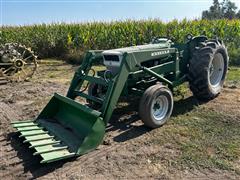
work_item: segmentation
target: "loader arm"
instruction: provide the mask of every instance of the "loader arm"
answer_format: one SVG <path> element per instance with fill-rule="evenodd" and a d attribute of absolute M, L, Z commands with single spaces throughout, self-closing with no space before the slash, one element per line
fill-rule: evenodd
<path fill-rule="evenodd" d="M 102 117 L 105 124 L 106 125 L 109 120 L 116 105 L 123 89 L 127 80 L 130 70 L 130 66 L 126 63 L 122 63 L 119 74 L 112 79 L 108 82 L 106 82 L 106 85 L 108 85 L 108 90 L 106 94 L 106 96 L 102 103 L 101 113 L 101 117 Z M 67 94 L 67 98 L 68 97 L 74 100 L 77 96 L 83 96 L 82 92 L 80 95 L 79 91 L 81 88 L 83 84 L 84 80 L 95 82 L 100 84 L 100 80 L 101 81 L 99 77 L 92 77 L 86 76 L 91 68 L 93 63 L 100 60 L 102 58 L 101 51 L 91 51 L 87 52 L 83 62 L 82 67 L 81 65 L 77 71 L 76 71 Z M 130 57 L 125 52 L 124 57 L 124 62 L 128 62 L 125 59 Z M 87 98 L 93 98 L 86 95 L 83 95 Z"/>

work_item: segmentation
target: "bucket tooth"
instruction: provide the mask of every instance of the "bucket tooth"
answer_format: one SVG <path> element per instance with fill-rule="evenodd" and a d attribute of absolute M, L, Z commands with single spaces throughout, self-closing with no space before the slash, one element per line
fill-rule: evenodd
<path fill-rule="evenodd" d="M 43 149 L 45 150 L 35 152 L 33 155 L 37 155 L 47 153 L 55 151 L 54 152 L 56 151 L 63 150 L 68 148 L 68 146 L 53 147 L 52 145 L 51 149 L 49 146 L 44 147 L 43 145 L 42 148 Z M 39 146 L 38 148 L 34 148 L 36 149 L 40 148 Z"/>
<path fill-rule="evenodd" d="M 31 125 L 19 125 L 15 126 L 15 128 L 19 128 L 28 127 L 34 127 L 39 126 L 37 124 L 33 124 Z"/>
<path fill-rule="evenodd" d="M 59 141 L 60 140 L 50 139 L 43 139 L 45 140 L 33 141 L 29 142 L 33 148 L 35 146 L 40 146 L 46 144 L 51 143 L 51 144 L 55 142 L 58 143 Z"/>
<path fill-rule="evenodd" d="M 28 127 L 37 126 L 37 124 L 33 122 L 24 122 L 26 123 L 21 123 L 13 124 L 14 129 L 15 128 L 24 127 Z"/>
<path fill-rule="evenodd" d="M 57 140 L 59 141 L 55 141 L 51 140 L 50 142 L 46 142 L 38 143 L 37 145 L 37 143 L 33 145 L 32 145 L 28 148 L 35 148 L 40 146 L 53 145 L 58 144 L 62 141 Z"/>
<path fill-rule="evenodd" d="M 41 155 L 43 159 L 40 163 L 48 163 L 63 159 L 64 159 L 76 156 L 76 154 L 74 153 L 70 153 L 69 151 L 65 150 L 61 150 L 59 151 L 55 151 L 47 153 L 41 154 Z"/>
<path fill-rule="evenodd" d="M 34 122 L 34 120 L 28 120 L 24 121 L 13 121 L 10 123 L 14 125 L 15 124 L 20 124 L 25 123 Z"/>
<path fill-rule="evenodd" d="M 42 135 L 30 136 L 25 137 L 26 139 L 24 142 L 24 143 L 29 142 L 42 140 L 49 139 L 53 139 L 54 137 L 55 136 L 51 136 L 47 134 Z"/>
<path fill-rule="evenodd" d="M 48 132 L 46 132 L 42 131 L 44 132 L 39 132 L 32 134 L 23 135 L 23 134 L 18 137 L 25 137 L 39 135 L 48 134 Z M 25 132 L 26 132 L 26 131 L 25 130 Z"/>
<path fill-rule="evenodd" d="M 20 127 L 16 129 L 21 132 L 26 131 L 39 130 L 44 128 L 42 127 L 35 126 L 33 127 Z"/>
<path fill-rule="evenodd" d="M 21 135 L 18 137 L 25 137 L 30 136 L 43 134 L 47 134 L 48 132 L 49 131 L 45 131 L 41 129 L 38 130 L 26 131 L 21 132 Z"/>

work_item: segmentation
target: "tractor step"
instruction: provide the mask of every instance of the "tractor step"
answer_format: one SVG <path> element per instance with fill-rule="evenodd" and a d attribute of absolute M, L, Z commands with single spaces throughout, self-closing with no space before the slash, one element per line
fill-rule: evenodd
<path fill-rule="evenodd" d="M 41 122 L 44 123 L 44 122 L 45 121 L 41 120 L 37 122 L 35 121 L 25 121 L 21 122 L 21 121 L 12 123 L 14 128 L 16 128 L 19 133 L 20 131 L 20 137 L 24 137 L 25 138 L 24 143 L 28 143 L 30 144 L 30 148 L 34 148 L 36 152 L 35 151 L 33 155 L 39 155 L 44 159 L 40 162 L 43 163 L 47 163 L 66 158 L 72 157 L 76 155 L 76 153 L 72 151 L 72 148 L 67 145 L 64 141 L 58 139 L 57 134 L 55 134 L 54 136 L 51 128 L 55 128 L 56 130 L 60 129 L 55 124 L 54 126 L 52 122 L 52 126 L 48 124 L 50 126 L 50 130 L 46 130 L 42 125 L 41 127 Z M 60 133 L 66 133 L 63 129 Z M 71 138 L 73 138 L 72 135 Z"/>

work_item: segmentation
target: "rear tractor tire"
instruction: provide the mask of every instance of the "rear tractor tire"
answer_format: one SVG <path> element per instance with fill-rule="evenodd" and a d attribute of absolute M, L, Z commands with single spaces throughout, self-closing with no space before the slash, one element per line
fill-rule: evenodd
<path fill-rule="evenodd" d="M 158 84 L 150 87 L 145 91 L 140 101 L 139 112 L 139 114 L 142 120 L 145 125 L 151 128 L 157 128 L 163 125 L 168 120 L 172 113 L 173 107 L 173 97 L 172 93 L 169 89 L 168 87 Z"/>
<path fill-rule="evenodd" d="M 192 92 L 195 97 L 200 100 L 204 101 L 208 101 L 216 97 L 220 93 L 223 86 L 227 71 L 228 67 L 228 56 L 227 51 L 224 45 L 217 41 L 209 41 L 194 52 L 191 60 L 190 58 L 189 73 L 189 85 Z"/>

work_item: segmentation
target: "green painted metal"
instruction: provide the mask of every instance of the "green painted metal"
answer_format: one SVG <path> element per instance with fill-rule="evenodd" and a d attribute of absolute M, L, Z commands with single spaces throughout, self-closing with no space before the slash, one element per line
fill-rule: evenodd
<path fill-rule="evenodd" d="M 167 79 L 155 72 L 145 67 L 140 67 L 143 71 L 153 76 L 154 77 L 155 77 L 159 80 L 164 82 L 171 86 L 173 86 L 173 83 Z"/>
<path fill-rule="evenodd" d="M 12 122 L 13 126 L 20 132 L 20 136 L 25 138 L 24 143 L 30 143 L 30 148 L 36 149 L 34 155 L 40 155 L 43 159 L 40 163 L 47 163 L 62 159 L 71 157 L 83 154 L 92 150 L 96 148 L 102 141 L 103 137 L 105 133 L 105 125 L 101 117 L 100 118 L 101 113 L 95 110 L 93 110 L 72 100 L 56 93 L 47 105 L 40 114 L 35 121 L 25 122 Z"/>
<path fill-rule="evenodd" d="M 95 96 L 90 96 L 82 92 L 76 91 L 74 91 L 75 94 L 79 96 L 93 101 L 99 103 L 103 103 L 103 100 L 101 98 L 93 97 Z"/>
<path fill-rule="evenodd" d="M 186 44 L 173 44 L 170 40 L 161 39 L 158 43 L 112 50 L 110 51 L 121 55 L 122 59 L 117 73 L 112 75 L 111 79 L 105 79 L 104 70 L 98 73 L 94 76 L 90 76 L 89 72 L 93 65 L 103 61 L 103 50 L 91 51 L 86 52 L 82 65 L 78 69 L 75 73 L 70 86 L 66 97 L 58 94 L 54 95 L 46 106 L 34 121 L 30 120 L 26 121 L 11 122 L 20 134 L 20 136 L 25 138 L 24 142 L 30 144 L 30 148 L 35 149 L 34 155 L 40 155 L 42 159 L 41 163 L 47 163 L 84 154 L 94 149 L 102 142 L 105 132 L 106 125 L 111 117 L 120 96 L 126 96 L 132 93 L 135 95 L 142 95 L 145 89 L 159 81 L 173 88 L 181 84 L 187 80 L 188 65 L 191 54 L 198 43 L 205 40 L 203 36 L 190 39 Z M 89 95 L 82 91 L 84 82 L 95 83 L 103 86 L 106 91 L 105 96 L 100 98 Z M 99 103 L 101 107 L 96 109 L 80 103 L 76 99 L 78 96 Z M 153 64 L 156 60 L 157 64 Z"/>

